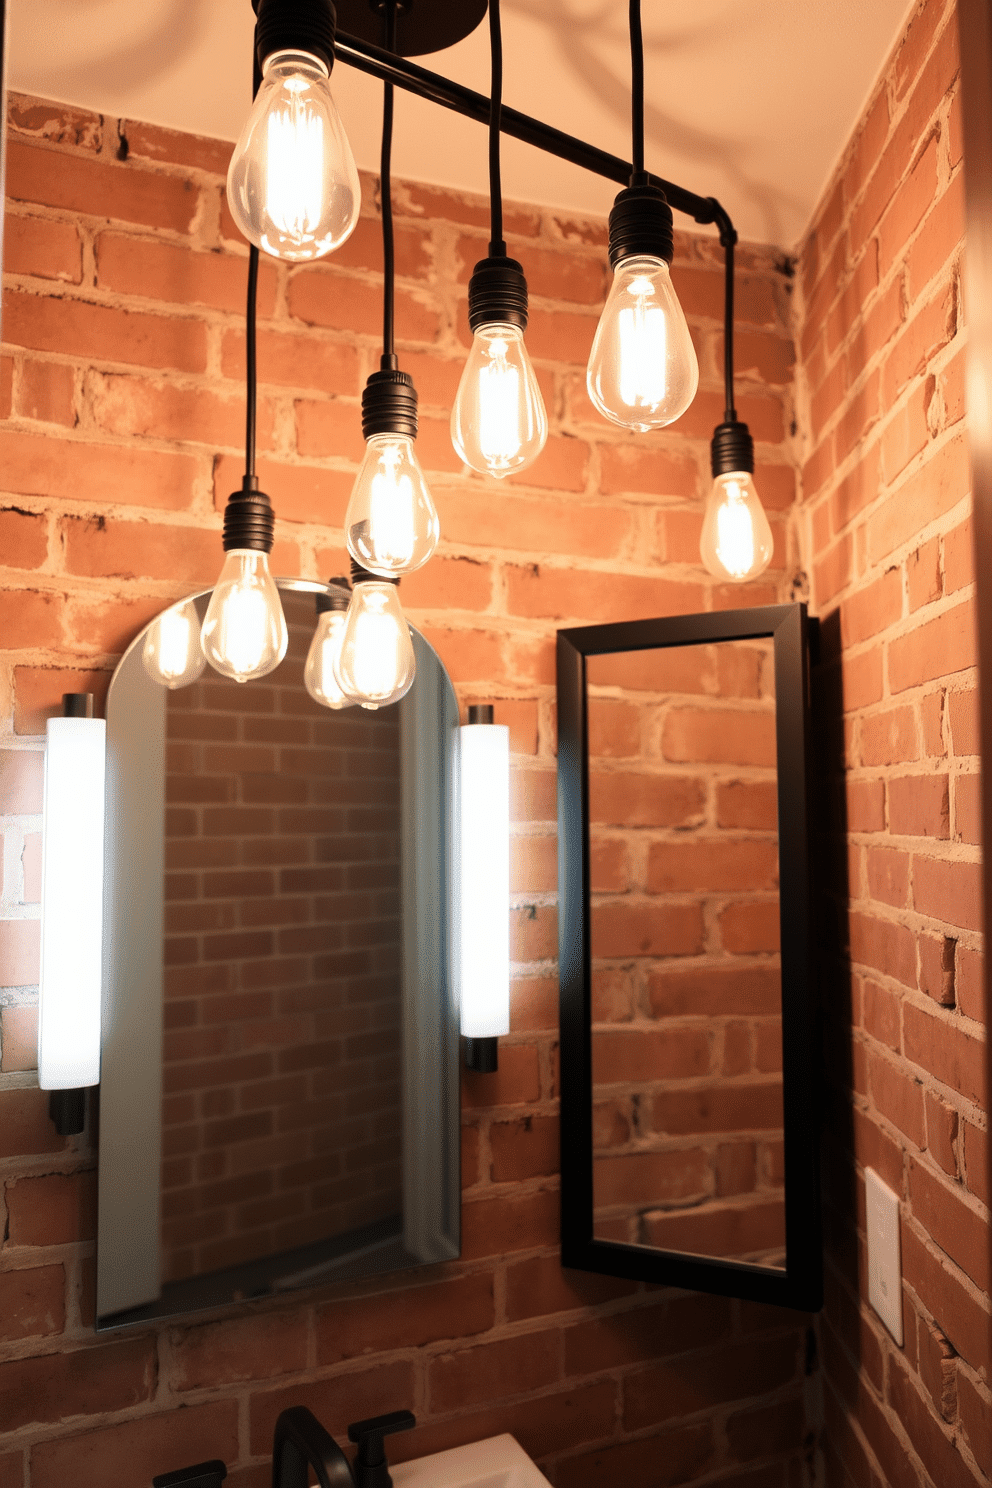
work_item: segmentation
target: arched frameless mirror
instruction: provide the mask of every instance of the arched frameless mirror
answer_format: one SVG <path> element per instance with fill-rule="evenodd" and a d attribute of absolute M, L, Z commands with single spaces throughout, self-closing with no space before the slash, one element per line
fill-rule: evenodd
<path fill-rule="evenodd" d="M 143 631 L 126 653 L 112 679 L 107 702 L 108 786 L 105 1001 L 100 1110 L 97 1326 L 103 1328 L 455 1257 L 460 1247 L 458 1002 L 452 950 L 458 714 L 454 690 L 435 652 L 412 630 L 418 674 L 409 694 L 392 708 L 328 710 L 313 702 L 303 686 L 303 669 L 324 585 L 279 579 L 290 638 L 286 659 L 270 676 L 242 685 L 207 670 L 191 685 L 171 692 L 151 680 L 142 664 Z M 210 591 L 194 599 L 202 618 Z"/>
<path fill-rule="evenodd" d="M 809 621 L 801 604 L 580 628 L 558 634 L 559 915 L 562 1087 L 562 1255 L 565 1266 L 806 1308 L 821 1305 L 822 1273 L 817 1162 L 819 1132 L 808 837 Z"/>

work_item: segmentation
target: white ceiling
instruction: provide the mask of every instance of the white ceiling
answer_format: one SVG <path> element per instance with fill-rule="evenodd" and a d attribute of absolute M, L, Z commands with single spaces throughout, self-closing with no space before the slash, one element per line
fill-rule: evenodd
<path fill-rule="evenodd" d="M 813 209 L 915 0 L 692 0 L 646 0 L 643 7 L 646 56 L 646 164 L 656 173 L 724 203 L 744 238 L 792 248 L 808 225 Z M 10 34 L 8 84 L 12 89 L 195 133 L 235 140 L 250 103 L 252 15 L 250 0 L 7 0 Z M 504 102 L 629 159 L 629 61 L 626 0 L 503 0 Z M 485 132 L 481 126 L 398 92 L 394 160 L 395 174 L 484 193 L 487 189 Z M 504 195 L 581 213 L 606 213 L 616 187 L 511 139 L 504 143 Z M 374 172 L 377 164 L 382 85 L 341 64 L 334 70 L 333 87 L 359 165 Z M 488 28 L 484 25 L 454 49 L 419 62 L 482 92 L 489 91 Z"/>

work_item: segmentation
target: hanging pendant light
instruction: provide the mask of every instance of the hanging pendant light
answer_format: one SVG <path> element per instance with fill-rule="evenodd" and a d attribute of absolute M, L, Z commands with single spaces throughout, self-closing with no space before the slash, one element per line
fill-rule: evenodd
<path fill-rule="evenodd" d="M 753 442 L 747 426 L 733 419 L 718 426 L 711 444 L 711 464 L 714 481 L 707 503 L 700 542 L 701 557 L 708 571 L 716 577 L 742 583 L 757 577 L 767 568 L 773 554 L 774 543 L 770 527 L 753 482 L 754 457 Z"/>
<path fill-rule="evenodd" d="M 383 579 L 352 562 L 352 593 L 335 666 L 335 679 L 346 698 L 371 711 L 398 701 L 408 692 L 415 678 L 416 664 L 409 628 L 402 611 L 397 592 L 398 579 Z"/>
<path fill-rule="evenodd" d="M 353 231 L 360 211 L 360 186 L 352 152 L 330 91 L 329 78 L 334 62 L 335 9 L 329 0 L 252 0 L 257 18 L 255 37 L 256 90 L 253 105 L 231 159 L 227 180 L 228 201 L 234 220 L 249 243 L 275 257 L 296 262 L 316 259 L 339 247 Z"/>
<path fill-rule="evenodd" d="M 475 471 L 501 478 L 527 468 L 537 459 L 547 441 L 548 423 L 544 403 L 523 338 L 528 318 L 527 284 L 520 264 L 507 256 L 503 235 L 500 169 L 500 138 L 502 99 L 502 47 L 499 0 L 489 0 L 492 70 L 489 141 L 491 232 L 488 257 L 476 264 L 468 287 L 469 321 L 474 340 L 458 389 L 451 416 L 451 438 L 458 456 Z"/>
<path fill-rule="evenodd" d="M 737 419 L 734 395 L 734 265 L 737 236 L 729 220 L 721 223 L 721 241 L 726 255 L 725 270 L 724 356 L 725 406 L 724 421 L 715 429 L 711 445 L 711 468 L 714 479 L 707 502 L 700 541 L 701 558 L 708 571 L 716 578 L 742 583 L 761 576 L 770 562 L 775 548 L 771 529 L 754 485 L 754 444 L 747 425 Z"/>
<path fill-rule="evenodd" d="M 206 659 L 216 671 L 241 683 L 266 675 L 281 663 L 288 646 L 288 632 L 277 587 L 270 571 L 268 557 L 274 541 L 274 513 L 268 496 L 259 489 L 255 468 L 255 438 L 257 395 L 256 354 L 256 305 L 259 250 L 252 245 L 249 250 L 249 263 L 246 328 L 246 469 L 241 490 L 230 495 L 225 509 L 223 529 L 224 567 L 210 599 L 199 637 Z"/>
<path fill-rule="evenodd" d="M 369 377 L 362 397 L 363 434 L 367 442 L 366 453 L 351 493 L 345 519 L 346 541 L 351 558 L 365 570 L 388 578 L 417 570 L 431 558 L 440 538 L 437 512 L 414 447 L 418 429 L 416 391 L 411 376 L 399 370 L 394 347 L 395 299 L 395 260 L 391 197 L 391 156 L 393 113 L 393 86 L 385 82 L 380 177 L 384 269 L 383 336 L 380 369 Z M 383 6 L 384 42 L 387 52 L 394 51 L 397 0 L 386 0 Z"/>
<path fill-rule="evenodd" d="M 640 0 L 630 0 L 630 33 L 632 64 L 632 116 L 633 170 L 628 187 L 617 195 L 609 220 L 609 255 L 615 278 L 597 328 L 587 368 L 587 387 L 591 400 L 603 416 L 621 426 L 641 432 L 664 427 L 682 415 L 693 400 L 698 386 L 698 365 L 689 330 L 670 279 L 669 268 L 674 255 L 672 212 L 662 188 L 652 185 L 644 168 L 644 76 Z"/>
<path fill-rule="evenodd" d="M 337 577 L 330 580 L 331 589 L 327 593 L 316 595 L 317 626 L 308 654 L 304 671 L 304 683 L 308 693 L 317 703 L 336 711 L 352 706 L 354 701 L 343 693 L 337 680 L 335 672 L 349 604 L 348 590 L 349 586 L 347 578 Z"/>

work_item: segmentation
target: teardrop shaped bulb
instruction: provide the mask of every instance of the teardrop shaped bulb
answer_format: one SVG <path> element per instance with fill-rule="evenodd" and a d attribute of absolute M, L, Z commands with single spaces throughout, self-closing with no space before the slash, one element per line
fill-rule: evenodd
<path fill-rule="evenodd" d="M 348 551 L 369 572 L 390 576 L 410 573 L 420 568 L 433 555 L 439 540 L 439 518 L 410 437 L 391 433 L 372 435 L 367 442 L 366 453 L 351 494 L 345 520 Z"/>
<path fill-rule="evenodd" d="M 458 456 L 476 472 L 501 478 L 529 467 L 540 454 L 548 437 L 548 420 L 541 392 L 525 344 L 521 328 L 511 324 L 489 324 L 478 327 L 461 379 L 451 415 L 451 438 Z"/>
<path fill-rule="evenodd" d="M 345 696 L 337 680 L 334 669 L 340 649 L 346 618 L 345 611 L 325 611 L 319 615 L 317 626 L 308 654 L 304 671 L 304 683 L 309 694 L 318 704 L 337 711 L 353 705 L 354 700 Z"/>
<path fill-rule="evenodd" d="M 613 283 L 596 331 L 587 369 L 587 386 L 590 398 L 603 416 L 624 427 L 643 432 L 669 425 L 684 413 L 694 398 L 698 384 L 698 363 L 689 330 L 670 277 L 668 265 L 663 258 L 640 256 L 623 259 L 617 264 Z"/>
<path fill-rule="evenodd" d="M 361 580 L 355 582 L 336 665 L 336 678 L 345 696 L 370 711 L 396 702 L 407 692 L 414 681 L 416 666 L 409 628 L 402 611 L 395 585 L 386 581 Z"/>
<path fill-rule="evenodd" d="M 772 532 L 750 474 L 746 472 L 733 472 L 720 475 L 715 479 L 706 507 L 700 542 L 701 557 L 708 571 L 717 578 L 743 582 L 756 578 L 768 567 L 775 549 Z"/>
<path fill-rule="evenodd" d="M 142 649 L 142 661 L 148 675 L 156 682 L 172 690 L 180 689 L 195 682 L 205 670 L 206 660 L 200 641 L 200 619 L 192 599 L 164 610 L 149 626 Z"/>
<path fill-rule="evenodd" d="M 218 672 L 239 682 L 261 677 L 274 670 L 285 656 L 288 644 L 288 632 L 277 587 L 270 573 L 267 553 L 253 550 L 232 550 L 226 554 L 225 563 L 208 605 L 201 632 L 201 643 L 207 659 Z"/>
<path fill-rule="evenodd" d="M 227 180 L 228 201 L 235 222 L 247 240 L 274 257 L 296 262 L 316 259 L 339 247 L 354 229 L 360 210 L 360 184 L 351 149 L 331 94 L 327 68 L 321 60 L 303 51 L 278 51 L 265 60 L 263 80 L 231 159 Z"/>

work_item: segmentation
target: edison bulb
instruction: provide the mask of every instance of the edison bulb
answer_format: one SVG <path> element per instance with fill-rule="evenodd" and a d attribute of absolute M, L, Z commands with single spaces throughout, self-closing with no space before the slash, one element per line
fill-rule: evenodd
<path fill-rule="evenodd" d="M 666 426 L 682 415 L 693 401 L 698 385 L 698 364 L 686 321 L 674 290 L 666 260 L 651 255 L 623 259 L 617 264 L 613 284 L 598 325 L 587 369 L 587 391 L 598 410 L 610 421 L 641 432 Z"/>
<path fill-rule="evenodd" d="M 720 475 L 715 480 L 708 500 L 700 541 L 701 558 L 709 572 L 719 578 L 742 582 L 756 578 L 767 568 L 773 554 L 774 544 L 771 530 L 750 474 L 746 472 L 733 472 Z"/>
<path fill-rule="evenodd" d="M 304 673 L 304 682 L 309 695 L 319 704 L 337 711 L 353 705 L 354 700 L 345 696 L 337 680 L 334 668 L 337 660 L 344 631 L 346 616 L 343 610 L 326 610 L 319 615 L 317 627 L 308 653 Z"/>
<path fill-rule="evenodd" d="M 142 661 L 148 675 L 156 682 L 172 690 L 190 685 L 200 677 L 206 665 L 206 659 L 200 643 L 200 621 L 193 601 L 189 600 L 163 612 L 149 626 L 142 649 Z"/>
<path fill-rule="evenodd" d="M 367 443 L 366 454 L 353 487 L 345 519 L 348 551 L 365 570 L 386 576 L 410 573 L 420 568 L 433 555 L 439 540 L 439 518 L 416 454 L 412 437 L 391 433 L 371 435 Z"/>
<path fill-rule="evenodd" d="M 511 324 L 487 324 L 477 328 L 451 414 L 451 435 L 454 448 L 462 460 L 477 472 L 501 478 L 529 467 L 541 452 L 547 439 L 548 423 L 544 402 L 524 342 L 522 328 Z"/>
<path fill-rule="evenodd" d="M 370 710 L 396 702 L 408 691 L 415 677 L 415 660 L 409 627 L 403 615 L 395 585 L 386 581 L 360 580 L 355 583 L 335 668 L 336 679 L 346 697 Z"/>
<path fill-rule="evenodd" d="M 330 91 L 328 68 L 316 57 L 303 51 L 274 52 L 265 62 L 263 80 L 231 160 L 227 180 L 228 201 L 237 226 L 250 242 L 274 257 L 294 261 L 314 260 L 342 245 L 357 223 L 360 206 L 360 185 L 351 149 Z"/>
<path fill-rule="evenodd" d="M 267 553 L 239 548 L 227 553 L 222 571 L 209 603 L 201 631 L 201 643 L 207 659 L 218 672 L 239 682 L 261 677 L 274 670 L 285 656 L 288 644 L 288 632 L 277 587 L 270 573 Z"/>

